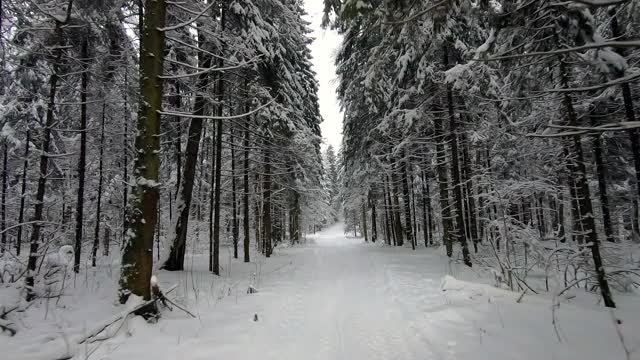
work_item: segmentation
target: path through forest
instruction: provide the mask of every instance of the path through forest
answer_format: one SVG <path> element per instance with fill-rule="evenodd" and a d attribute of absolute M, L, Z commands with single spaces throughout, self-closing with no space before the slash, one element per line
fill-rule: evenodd
<path fill-rule="evenodd" d="M 361 238 L 345 237 L 340 223 L 318 234 L 309 245 L 280 250 L 259 269 L 259 293 L 247 296 L 238 280 L 215 291 L 219 296 L 213 305 L 206 289 L 191 306 L 197 309 L 199 321 L 187 318 L 178 312 L 168 313 L 158 325 L 149 325 L 139 322 L 130 325 L 131 338 L 112 341 L 97 352 L 105 359 L 145 358 L 162 359 L 259 359 L 290 360 L 461 359 L 624 359 L 624 354 L 607 311 L 591 306 L 564 304 L 557 313 L 561 343 L 553 330 L 550 299 L 527 295 L 519 305 L 516 300 L 520 294 L 497 289 L 484 283 L 476 273 L 458 265 L 452 265 L 434 249 L 420 249 L 414 253 L 410 249 L 385 247 L 380 244 L 364 244 Z M 638 324 L 637 315 L 625 314 L 630 324 Z"/>

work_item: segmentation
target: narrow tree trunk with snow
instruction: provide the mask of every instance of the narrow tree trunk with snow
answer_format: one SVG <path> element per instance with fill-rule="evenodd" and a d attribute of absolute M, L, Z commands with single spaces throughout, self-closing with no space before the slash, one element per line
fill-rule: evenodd
<path fill-rule="evenodd" d="M 264 245 L 263 246 L 265 256 L 270 258 L 272 249 L 272 229 L 271 206 L 271 192 L 272 188 L 271 175 L 271 163 L 270 150 L 265 148 L 263 151 L 264 155 L 263 196 L 262 214 L 263 238 Z"/>
<path fill-rule="evenodd" d="M 250 262 L 250 221 L 249 216 L 250 212 L 249 193 L 249 169 L 250 165 L 249 160 L 249 142 L 250 138 L 249 129 L 249 120 L 247 119 L 244 123 L 243 153 L 244 157 L 243 182 L 243 225 L 244 237 L 243 242 L 244 262 L 246 263 Z"/>
<path fill-rule="evenodd" d="M 372 242 L 375 243 L 377 240 L 378 236 L 377 223 L 376 204 L 374 199 L 371 193 L 369 193 L 368 196 L 368 203 L 371 210 L 371 228 L 372 232 L 371 237 Z"/>
<path fill-rule="evenodd" d="M 189 124 L 185 154 L 184 167 L 183 171 L 179 171 L 175 216 L 176 216 L 175 224 L 169 230 L 169 242 L 171 246 L 169 256 L 161 267 L 170 271 L 179 271 L 184 269 L 184 265 L 190 208 L 192 200 L 195 176 L 203 127 L 203 119 L 208 103 L 205 91 L 208 87 L 210 74 L 204 73 L 198 76 L 197 83 L 198 91 L 195 96 L 193 116 Z M 212 61 L 211 56 L 205 53 L 201 53 L 198 58 L 198 67 L 207 68 L 211 67 Z M 203 24 L 197 24 L 198 45 L 204 47 L 206 43 L 206 38 L 201 28 Z"/>
<path fill-rule="evenodd" d="M 236 156 L 235 143 L 234 132 L 233 127 L 230 131 L 231 166 L 231 175 L 230 173 L 232 184 L 232 219 L 233 223 L 232 228 L 232 234 L 233 244 L 234 258 L 237 259 L 238 257 L 239 233 L 239 227 L 237 209 L 236 179 Z"/>
<path fill-rule="evenodd" d="M 97 255 L 99 244 L 100 233 L 101 215 L 102 208 L 101 208 L 103 188 L 103 164 L 105 141 L 105 129 L 106 107 L 106 103 L 103 99 L 101 120 L 100 143 L 99 155 L 98 174 L 97 202 L 96 205 L 96 219 L 93 244 L 92 249 L 92 267 L 96 266 Z"/>
<path fill-rule="evenodd" d="M 81 75 L 80 108 L 80 147 L 78 169 L 78 185 L 76 215 L 75 240 L 74 249 L 74 263 L 73 268 L 74 272 L 78 273 L 80 268 L 81 253 L 83 240 L 84 202 L 85 178 L 86 163 L 87 121 L 87 99 L 88 71 L 86 62 L 89 61 L 88 56 L 88 49 L 87 38 L 85 37 L 82 42 L 81 49 L 81 58 L 83 70 Z"/>
<path fill-rule="evenodd" d="M 456 210 L 456 227 L 454 232 L 462 248 L 463 258 L 465 265 L 470 266 L 472 265 L 464 229 L 463 206 L 463 197 L 461 180 L 458 161 L 459 157 L 457 138 L 457 124 L 453 101 L 453 91 L 450 84 L 446 84 L 446 88 L 449 120 L 449 136 L 451 156 L 451 171 Z M 447 52 L 448 51 L 445 47 L 445 65 L 448 65 Z"/>
<path fill-rule="evenodd" d="M 575 172 L 569 175 L 575 179 L 577 200 L 580 207 L 581 213 L 580 223 L 583 230 L 584 237 L 591 250 L 596 275 L 604 303 L 606 307 L 614 308 L 616 307 L 610 290 L 600 252 L 600 245 L 596 228 L 586 170 L 586 168 L 580 135 L 571 136 L 572 150 L 575 156 L 574 163 L 572 168 Z M 573 127 L 578 126 L 576 113 L 573 106 L 573 101 L 568 93 L 564 93 L 563 100 L 568 125 Z M 562 88 L 568 88 L 568 82 L 567 65 L 565 59 L 561 58 L 560 62 L 561 84 Z"/>
<path fill-rule="evenodd" d="M 51 139 L 51 132 L 54 125 L 54 115 L 59 76 L 63 53 L 63 47 L 65 42 L 64 27 L 70 20 L 72 8 L 73 0 L 69 0 L 66 11 L 66 19 L 63 21 L 56 20 L 54 33 L 56 38 L 57 46 L 54 52 L 54 56 L 52 67 L 52 73 L 49 79 L 49 92 L 45 122 L 42 134 L 40 149 L 39 175 L 38 179 L 34 209 L 34 214 L 32 220 L 32 229 L 30 241 L 30 249 L 25 280 L 26 300 L 30 301 L 34 300 L 36 295 L 33 288 L 35 281 L 35 274 L 37 262 L 39 255 L 40 239 L 43 218 L 44 202 L 48 172 L 49 154 Z"/>
<path fill-rule="evenodd" d="M 6 226 L 6 195 L 7 191 L 8 155 L 8 150 L 7 139 L 5 138 L 3 142 L 3 158 L 2 181 L 2 189 L 0 209 L 1 214 L 0 221 L 0 230 L 1 234 L 0 247 L 0 255 L 5 253 L 8 243 L 7 245 Z"/>
<path fill-rule="evenodd" d="M 29 164 L 29 150 L 31 138 L 31 132 L 29 128 L 27 128 L 24 154 L 23 169 L 21 182 L 20 202 L 18 220 L 19 225 L 17 230 L 16 241 L 16 255 L 20 256 L 21 252 L 22 242 L 22 234 L 23 230 L 25 202 L 26 196 L 27 184 L 27 180 Z"/>
<path fill-rule="evenodd" d="M 447 257 L 451 257 L 453 253 L 453 241 L 452 237 L 453 225 L 453 221 L 449 204 L 449 184 L 446 163 L 445 139 L 441 115 L 442 110 L 439 106 L 434 104 L 433 110 L 434 114 L 434 133 L 436 144 L 436 167 L 438 175 L 439 196 L 442 221 L 442 240 L 445 245 Z"/>

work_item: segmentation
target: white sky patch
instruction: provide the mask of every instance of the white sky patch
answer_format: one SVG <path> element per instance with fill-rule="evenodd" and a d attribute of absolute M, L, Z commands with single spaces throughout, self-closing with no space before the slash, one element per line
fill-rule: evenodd
<path fill-rule="evenodd" d="M 321 124 L 322 135 L 325 140 L 324 149 L 329 143 L 337 150 L 341 144 L 342 140 L 342 123 L 343 115 L 340 109 L 336 95 L 336 85 L 337 77 L 335 71 L 335 52 L 342 40 L 341 36 L 334 31 L 321 29 L 321 23 L 323 12 L 323 1 L 319 0 L 305 0 L 305 8 L 308 14 L 306 19 L 311 22 L 312 36 L 316 39 L 311 46 L 312 60 L 319 84 L 319 101 L 320 111 L 325 121 Z"/>

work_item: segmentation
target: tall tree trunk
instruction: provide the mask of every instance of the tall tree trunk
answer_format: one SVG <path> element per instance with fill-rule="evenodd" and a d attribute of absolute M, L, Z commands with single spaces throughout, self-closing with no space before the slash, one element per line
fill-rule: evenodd
<path fill-rule="evenodd" d="M 127 217 L 127 237 L 123 242 L 121 275 L 120 280 L 120 302 L 125 303 L 131 293 L 147 300 L 151 299 L 150 280 L 152 273 L 153 255 L 152 251 L 157 212 L 159 170 L 160 130 L 160 112 L 162 101 L 162 73 L 164 49 L 164 32 L 158 29 L 164 28 L 166 7 L 165 0 L 145 0 L 144 26 L 140 41 L 140 93 L 138 109 L 137 132 L 135 146 L 134 177 L 136 181 L 135 190 Z M 154 309 L 143 309 L 144 313 L 156 311 Z"/>
<path fill-rule="evenodd" d="M 197 83 L 197 92 L 195 98 L 193 116 L 189 124 L 183 173 L 179 173 L 177 195 L 175 206 L 175 223 L 170 230 L 170 239 L 171 247 L 169 255 L 162 267 L 169 271 L 179 271 L 184 269 L 184 265 L 190 208 L 191 206 L 196 169 L 198 162 L 199 150 L 203 129 L 203 118 L 208 104 L 206 94 L 209 84 L 210 73 L 203 73 L 198 76 Z M 205 53 L 200 53 L 198 59 L 198 67 L 203 68 L 210 68 L 212 64 L 212 57 Z M 207 44 L 202 28 L 203 24 L 197 23 L 197 29 L 198 43 L 201 48 Z M 180 154 L 180 145 L 178 140 L 177 150 Z M 181 156 L 179 156 L 179 162 L 181 162 Z"/>
<path fill-rule="evenodd" d="M 449 258 L 453 253 L 453 241 L 452 237 L 453 225 L 453 219 L 451 215 L 451 210 L 449 204 L 449 183 L 446 165 L 446 153 L 445 146 L 446 138 L 444 134 L 443 125 L 441 115 L 442 109 L 436 104 L 434 104 L 433 113 L 434 111 L 434 133 L 436 144 L 436 157 L 438 178 L 439 194 L 442 222 L 442 238 L 446 248 L 446 253 Z"/>
<path fill-rule="evenodd" d="M 362 217 L 362 231 L 364 235 L 365 241 L 366 242 L 368 242 L 368 234 L 367 217 L 366 206 L 364 200 L 361 205 Z"/>
<path fill-rule="evenodd" d="M 455 199 L 456 213 L 456 227 L 454 232 L 462 247 L 463 259 L 465 265 L 470 266 L 472 265 L 465 233 L 464 229 L 463 208 L 463 192 L 459 168 L 459 156 L 457 134 L 457 123 L 453 100 L 453 92 L 451 84 L 447 84 L 446 87 L 448 111 L 449 123 L 449 136 L 451 155 L 451 170 L 453 187 Z M 444 48 L 444 63 L 447 68 L 449 64 L 448 57 L 448 47 Z"/>
<path fill-rule="evenodd" d="M 211 146 L 211 157 L 210 178 L 209 201 L 209 271 L 213 273 L 214 265 L 214 211 L 215 203 L 214 205 L 215 195 L 215 177 L 216 171 L 217 157 L 216 144 L 216 125 L 215 121 L 212 125 Z"/>
<path fill-rule="evenodd" d="M 301 214 L 300 205 L 300 194 L 297 190 L 293 190 L 293 202 L 291 211 L 290 222 L 290 234 L 292 243 L 300 243 L 300 212 Z"/>
<path fill-rule="evenodd" d="M 249 204 L 249 139 L 250 135 L 249 132 L 249 122 L 247 119 L 244 123 L 244 132 L 243 147 L 244 159 L 243 182 L 243 225 L 244 237 L 243 242 L 244 258 L 244 262 L 250 262 L 250 226 L 249 211 L 250 213 Z"/>
<path fill-rule="evenodd" d="M 272 230 L 271 207 L 271 189 L 272 185 L 271 180 L 271 167 L 270 150 L 265 148 L 264 151 L 264 162 L 263 195 L 263 206 L 262 210 L 263 222 L 263 231 L 264 253 L 266 257 L 270 257 L 272 249 Z"/>
<path fill-rule="evenodd" d="M 591 250 L 596 274 L 601 293 L 606 307 L 615 308 L 615 304 L 606 277 L 605 271 L 600 252 L 598 235 L 597 235 L 590 194 L 587 178 L 586 169 L 580 135 L 572 135 L 572 149 L 575 155 L 575 162 L 573 167 L 574 173 L 569 175 L 575 179 L 577 196 L 581 211 L 581 225 L 584 230 L 584 236 Z M 569 126 L 577 127 L 577 116 L 574 109 L 572 100 L 569 94 L 565 93 L 563 99 Z M 564 89 L 568 88 L 568 81 L 567 66 L 563 57 L 560 61 L 561 84 Z"/>
<path fill-rule="evenodd" d="M 451 176 L 453 184 L 453 192 L 455 197 L 456 211 L 456 226 L 454 233 L 462 248 L 462 257 L 466 266 L 471 266 L 471 259 L 464 229 L 464 221 L 463 214 L 464 210 L 462 202 L 462 185 L 460 179 L 460 174 L 458 162 L 458 142 L 456 130 L 457 130 L 457 123 L 453 106 L 453 90 L 451 90 L 451 85 L 447 85 L 447 100 L 449 112 L 449 138 L 451 145 Z"/>
<path fill-rule="evenodd" d="M 464 181 L 466 185 L 467 204 L 468 222 L 468 233 L 473 243 L 475 253 L 478 253 L 478 245 L 480 238 L 478 232 L 476 213 L 475 196 L 473 184 L 473 177 L 469 152 L 468 139 L 464 133 L 460 135 L 463 146 L 463 157 L 462 155 L 463 163 Z"/>
<path fill-rule="evenodd" d="M 97 253 L 99 245 L 101 218 L 101 203 L 102 199 L 103 177 L 103 166 L 105 131 L 106 103 L 103 99 L 103 102 L 101 120 L 100 147 L 99 153 L 98 178 L 97 198 L 96 221 L 94 235 L 94 240 L 92 248 L 92 266 L 95 267 L 96 263 Z"/>
<path fill-rule="evenodd" d="M 399 182 L 402 181 L 398 179 L 398 172 L 397 165 L 392 161 L 394 163 L 392 173 L 392 184 L 393 192 L 392 194 L 393 204 L 394 220 L 395 218 L 394 228 L 396 236 L 396 246 L 404 246 L 404 237 L 401 217 L 400 212 L 400 205 L 398 197 L 399 189 Z"/>
<path fill-rule="evenodd" d="M 129 88 L 128 77 L 128 70 L 125 68 L 125 87 L 123 99 L 124 101 L 123 107 L 124 111 L 123 118 L 124 125 L 123 140 L 123 191 L 122 214 L 122 235 L 124 240 L 125 232 L 128 227 L 127 220 L 128 192 L 129 185 L 128 168 L 129 167 L 128 158 L 129 144 L 128 135 L 129 115 L 127 89 Z"/>
<path fill-rule="evenodd" d="M 372 196 L 370 192 L 368 198 L 368 200 L 369 206 L 371 210 L 371 220 L 372 232 L 371 239 L 374 244 L 377 240 L 378 235 L 377 234 L 377 226 L 376 221 L 377 223 L 376 206 L 375 201 Z"/>
<path fill-rule="evenodd" d="M 392 196 L 391 194 L 392 190 L 391 179 L 387 174 L 385 183 L 387 191 L 386 190 L 387 197 L 388 207 L 387 207 L 389 215 L 391 235 L 392 235 L 391 239 L 393 246 L 397 246 L 397 222 L 394 203 L 392 201 Z"/>
<path fill-rule="evenodd" d="M 80 149 L 78 169 L 78 185 L 76 215 L 75 240 L 74 249 L 74 264 L 73 269 L 75 273 L 79 273 L 83 238 L 84 204 L 85 176 L 86 164 L 86 146 L 87 138 L 86 134 L 87 122 L 87 99 L 88 73 L 87 64 L 88 60 L 88 47 L 86 35 L 82 42 L 81 49 L 82 64 L 83 70 L 81 77 L 80 108 Z"/>
<path fill-rule="evenodd" d="M 635 202 L 637 202 L 640 198 L 640 130 L 636 129 L 632 129 L 628 131 L 631 144 L 636 177 L 636 193 L 637 191 Z M 633 97 L 630 86 L 628 82 L 623 82 L 621 85 L 625 110 L 625 114 L 627 122 L 635 122 L 636 120 L 633 102 Z M 613 15 L 611 21 L 611 28 L 613 37 L 620 39 L 622 36 L 618 20 L 615 14 L 616 10 L 612 7 L 610 11 L 610 15 Z M 638 223 L 639 219 L 637 210 L 633 215 L 633 229 L 637 232 Z M 616 50 L 620 55 L 624 56 L 624 49 L 620 48 L 616 48 Z"/>
<path fill-rule="evenodd" d="M 383 198 L 384 204 L 385 228 L 385 233 L 386 243 L 391 246 L 392 241 L 391 224 L 392 222 L 390 218 L 389 211 L 390 206 L 388 202 L 389 195 L 388 194 L 388 188 L 386 183 L 383 179 Z"/>
<path fill-rule="evenodd" d="M 239 226 L 237 214 L 237 205 L 236 182 L 236 156 L 235 145 L 234 132 L 232 128 L 230 131 L 230 138 L 231 158 L 232 166 L 231 170 L 232 190 L 232 210 L 233 214 L 232 216 L 233 226 L 232 231 L 234 254 L 234 258 L 237 259 L 238 257 L 239 230 Z"/>
<path fill-rule="evenodd" d="M 217 126 L 216 141 L 216 154 L 214 207 L 213 250 L 213 274 L 220 275 L 219 255 L 220 249 L 220 221 L 221 213 L 220 209 L 221 203 L 221 177 L 222 163 L 221 159 L 222 147 L 222 137 L 223 125 L 221 117 L 223 116 L 223 103 L 225 91 L 223 73 L 218 76 L 216 88 L 217 112 L 218 119 L 216 121 Z M 220 9 L 220 22 L 222 32 L 225 28 L 226 7 L 226 2 L 222 1 Z M 224 68 L 224 58 L 221 56 L 218 60 L 217 64 L 219 68 Z M 222 55 L 222 50 L 219 54 Z"/>
<path fill-rule="evenodd" d="M 222 120 L 218 119 L 216 122 L 216 145 L 215 178 L 214 203 L 213 241 L 213 274 L 220 275 L 219 253 L 220 251 L 220 228 L 221 206 L 221 179 L 222 161 L 221 157 L 222 149 Z M 219 105 L 218 116 L 222 116 L 222 105 Z"/>
<path fill-rule="evenodd" d="M 605 235 L 608 242 L 615 242 L 613 235 L 613 228 L 611 220 L 610 208 L 607 190 L 607 176 L 604 159 L 603 150 L 603 140 L 600 133 L 593 136 L 593 148 L 595 163 L 595 170 L 597 174 L 599 195 L 600 199 Z M 595 127 L 597 124 L 592 114 L 591 119 L 591 126 Z"/>
<path fill-rule="evenodd" d="M 402 186 L 403 201 L 405 222 L 405 229 L 406 239 L 411 243 L 413 251 L 415 249 L 415 243 L 413 237 L 412 225 L 411 208 L 411 201 L 409 187 L 409 181 L 407 167 L 408 169 L 408 159 L 405 152 L 404 157 L 400 163 L 400 167 Z"/>
<path fill-rule="evenodd" d="M 19 211 L 18 222 L 19 225 L 17 230 L 16 245 L 16 255 L 20 256 L 21 252 L 22 242 L 22 237 L 24 218 L 25 200 L 26 198 L 27 180 L 29 164 L 29 150 L 31 138 L 30 137 L 31 133 L 30 129 L 27 128 L 25 147 L 24 155 L 23 168 Z"/>
<path fill-rule="evenodd" d="M 7 139 L 5 138 L 3 142 L 3 159 L 2 182 L 2 191 L 0 209 L 1 213 L 0 226 L 1 237 L 0 244 L 0 254 L 4 254 L 7 246 L 6 227 L 6 197 L 7 189 L 8 155 L 8 148 Z"/>
<path fill-rule="evenodd" d="M 431 207 L 430 200 L 429 187 L 426 176 L 424 170 L 421 171 L 423 208 L 422 215 L 422 222 L 424 233 L 424 240 L 425 248 L 434 243 L 431 236 L 432 223 L 431 218 Z"/>
<path fill-rule="evenodd" d="M 64 26 L 69 22 L 71 15 L 73 0 L 69 0 L 67 7 L 66 17 L 64 21 L 60 21 L 56 20 L 55 31 L 57 46 L 54 51 L 55 57 L 53 61 L 52 72 L 49 81 L 50 87 L 47 108 L 40 149 L 39 175 L 35 200 L 32 230 L 30 241 L 30 250 L 27 267 L 27 273 L 25 278 L 26 300 L 31 302 L 35 297 L 34 287 L 36 266 L 39 255 L 40 235 L 43 218 L 44 202 L 48 172 L 49 153 L 51 138 L 51 132 L 54 122 L 55 101 L 63 53 L 64 39 Z"/>

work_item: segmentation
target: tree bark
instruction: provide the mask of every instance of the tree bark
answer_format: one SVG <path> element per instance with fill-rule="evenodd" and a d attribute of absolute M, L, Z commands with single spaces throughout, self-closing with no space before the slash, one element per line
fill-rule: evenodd
<path fill-rule="evenodd" d="M 94 235 L 94 240 L 92 248 L 92 266 L 95 267 L 96 263 L 97 253 L 99 245 L 99 240 L 101 220 L 101 203 L 102 199 L 103 177 L 103 166 L 105 131 L 106 103 L 103 99 L 102 113 L 101 126 L 100 141 L 99 160 L 98 170 L 99 172 L 98 177 L 97 200 L 96 217 L 96 221 Z"/>
<path fill-rule="evenodd" d="M 461 179 L 459 169 L 459 158 L 457 134 L 457 124 L 453 101 L 453 92 L 451 84 L 447 84 L 446 87 L 449 122 L 449 136 L 451 155 L 451 170 L 456 209 L 456 227 L 454 232 L 462 247 L 463 259 L 465 265 L 472 266 L 470 255 L 464 229 L 463 208 L 463 197 Z M 444 59 L 445 66 L 448 66 L 448 50 L 445 46 Z"/>
<path fill-rule="evenodd" d="M 385 222 L 385 233 L 386 243 L 391 246 L 392 241 L 391 224 L 392 222 L 390 218 L 389 212 L 389 208 L 390 206 L 388 202 L 388 188 L 386 183 L 387 182 L 383 180 L 384 184 L 382 185 L 384 186 L 383 191 L 384 210 Z"/>
<path fill-rule="evenodd" d="M 222 136 L 223 124 L 221 118 L 223 115 L 223 103 L 225 91 L 223 73 L 217 77 L 216 94 L 216 99 L 218 103 L 217 110 L 218 119 L 216 121 L 217 126 L 216 141 L 216 154 L 214 208 L 213 247 L 213 274 L 220 275 L 219 253 L 220 251 L 220 221 L 221 213 L 220 209 L 221 203 L 221 177 L 222 163 L 221 159 L 222 147 Z M 222 31 L 224 31 L 225 25 L 225 3 L 223 0 L 220 10 L 220 22 Z M 224 68 L 224 61 L 222 55 L 218 60 L 217 64 L 219 68 Z"/>
<path fill-rule="evenodd" d="M 411 198 L 409 188 L 409 181 L 407 167 L 408 169 L 408 160 L 405 152 L 404 157 L 400 163 L 401 179 L 402 183 L 403 203 L 404 207 L 405 227 L 405 231 L 406 239 L 411 243 L 413 251 L 415 249 L 415 243 L 413 237 L 412 221 L 411 212 Z"/>
<path fill-rule="evenodd" d="M 247 119 L 244 123 L 244 133 L 243 146 L 244 160 L 243 183 L 243 208 L 244 212 L 243 217 L 243 225 L 244 237 L 243 241 L 244 261 L 245 263 L 250 262 L 250 222 L 249 215 L 250 211 L 249 206 L 249 155 L 249 122 Z"/>
<path fill-rule="evenodd" d="M 636 203 L 640 198 L 640 131 L 637 129 L 632 129 L 628 131 L 631 144 L 636 178 Z M 625 82 L 621 84 L 626 120 L 629 122 L 635 122 L 636 120 L 633 102 L 633 97 L 629 83 Z M 611 24 L 612 33 L 613 37 L 618 38 L 622 37 L 618 20 L 614 10 L 612 7 L 610 14 L 612 15 Z M 638 216 L 638 212 L 634 212 L 633 217 L 633 224 L 632 229 L 637 231 L 639 219 Z M 620 48 L 616 48 L 616 50 L 620 55 L 624 56 L 624 49 Z"/>
<path fill-rule="evenodd" d="M 27 129 L 25 146 L 23 168 L 19 211 L 18 222 L 19 225 L 17 230 L 16 245 L 16 255 L 20 256 L 21 252 L 22 242 L 22 237 L 24 218 L 25 200 L 26 198 L 27 180 L 29 164 L 29 159 L 30 136 L 31 134 L 30 129 Z"/>
<path fill-rule="evenodd" d="M 231 157 L 231 161 L 232 165 L 231 169 L 232 191 L 232 216 L 233 226 L 232 231 L 234 254 L 234 258 L 237 259 L 238 257 L 239 230 L 239 226 L 237 214 L 237 205 L 236 182 L 236 159 L 235 142 L 233 129 L 231 129 L 230 139 Z"/>
<path fill-rule="evenodd" d="M 8 156 L 8 147 L 7 140 L 5 137 L 3 144 L 3 159 L 2 182 L 2 191 L 0 209 L 1 213 L 0 226 L 1 237 L 0 244 L 0 255 L 4 253 L 6 249 L 7 245 L 6 226 L 6 196 L 7 190 Z"/>
<path fill-rule="evenodd" d="M 64 21 L 56 21 L 55 28 L 55 34 L 58 47 L 54 50 L 55 56 L 53 61 L 52 72 L 49 81 L 50 84 L 47 108 L 40 149 L 39 175 L 35 200 L 32 230 L 30 241 L 30 250 L 27 267 L 27 273 L 25 278 L 26 298 L 27 301 L 33 301 L 36 295 L 33 288 L 34 284 L 37 260 L 39 256 L 40 234 L 43 220 L 44 200 L 46 189 L 46 184 L 48 173 L 49 151 L 51 139 L 51 132 L 54 122 L 55 101 L 63 52 L 64 41 L 64 26 L 69 22 L 71 15 L 73 0 L 69 0 L 67 7 L 66 17 Z"/>
<path fill-rule="evenodd" d="M 608 242 L 615 242 L 613 235 L 613 228 L 611 218 L 609 200 L 607 192 L 607 176 L 603 152 L 603 140 L 600 134 L 593 135 L 593 148 L 595 164 L 595 170 L 597 174 L 599 195 L 600 199 L 605 235 Z M 592 114 L 591 119 L 591 126 L 596 126 L 597 124 Z"/>
<path fill-rule="evenodd" d="M 402 181 L 398 179 L 397 170 L 397 165 L 392 161 L 393 165 L 392 176 L 392 186 L 393 190 L 392 197 L 393 203 L 394 221 L 395 219 L 394 227 L 396 238 L 396 246 L 404 246 L 404 237 L 400 212 L 400 206 L 398 197 L 399 189 L 399 182 Z"/>
<path fill-rule="evenodd" d="M 591 251 L 598 282 L 605 306 L 612 308 L 616 308 L 606 277 L 605 271 L 600 252 L 599 245 L 599 241 L 596 229 L 587 177 L 581 140 L 579 135 L 572 135 L 572 149 L 575 155 L 575 161 L 572 168 L 575 172 L 571 174 L 576 183 L 576 193 L 581 212 L 580 224 L 584 231 L 583 233 Z M 563 99 L 569 126 L 577 126 L 577 116 L 574 109 L 572 100 L 569 94 L 565 93 Z M 564 89 L 568 88 L 568 82 L 567 67 L 564 59 L 560 59 L 561 84 Z"/>
<path fill-rule="evenodd" d="M 367 217 L 366 206 L 364 202 L 364 200 L 361 205 L 362 217 L 362 225 L 365 242 L 368 242 L 368 234 Z"/>
<path fill-rule="evenodd" d="M 271 180 L 271 169 L 270 150 L 266 148 L 264 150 L 264 162 L 263 195 L 263 206 L 262 210 L 263 222 L 263 231 L 264 253 L 266 257 L 271 257 L 272 235 L 271 203 L 271 189 L 272 185 Z"/>
<path fill-rule="evenodd" d="M 145 0 L 144 25 L 140 40 L 140 86 L 134 168 L 135 190 L 127 216 L 127 230 L 122 252 L 122 267 L 120 281 L 120 302 L 125 303 L 131 293 L 147 300 L 151 300 L 150 281 L 152 271 L 153 255 L 152 251 L 157 212 L 159 171 L 160 129 L 160 112 L 162 101 L 162 75 L 164 48 L 164 32 L 159 30 L 165 26 L 166 5 L 164 0 Z M 144 309 L 145 314 L 156 309 Z"/>
<path fill-rule="evenodd" d="M 422 197 L 423 203 L 422 210 L 422 219 L 424 236 L 424 240 L 425 248 L 433 244 L 432 236 L 431 231 L 432 227 L 431 210 L 429 187 L 425 173 L 425 170 L 421 171 L 422 189 Z"/>
<path fill-rule="evenodd" d="M 213 272 L 214 266 L 214 213 L 215 187 L 215 178 L 216 170 L 215 172 L 217 161 L 215 140 L 216 138 L 216 123 L 212 123 L 211 148 L 211 157 L 210 178 L 209 201 L 209 271 Z"/>
<path fill-rule="evenodd" d="M 442 236 L 446 249 L 446 253 L 448 257 L 452 257 L 453 251 L 453 240 L 452 238 L 453 222 L 449 205 L 449 183 L 446 165 L 445 137 L 443 129 L 441 114 L 442 110 L 439 106 L 434 104 L 433 113 L 434 111 L 434 133 L 436 144 L 436 157 L 438 178 L 439 194 L 442 222 Z"/>
<path fill-rule="evenodd" d="M 472 172 L 469 154 L 468 140 L 465 134 L 461 134 L 461 140 L 463 143 L 463 155 L 462 153 L 463 164 L 464 182 L 466 185 L 467 212 L 468 216 L 467 220 L 468 226 L 468 233 L 473 243 L 475 253 L 478 253 L 478 245 L 480 241 L 480 237 L 478 236 L 478 232 L 476 212 L 475 197 Z"/>
<path fill-rule="evenodd" d="M 370 192 L 368 198 L 368 200 L 369 206 L 371 210 L 371 220 L 372 232 L 371 239 L 374 244 L 377 240 L 378 235 L 377 234 L 377 223 L 376 206 L 375 201 L 372 196 Z"/>
<path fill-rule="evenodd" d="M 88 49 L 87 38 L 85 37 L 82 42 L 81 48 L 81 60 L 83 63 L 83 71 L 81 75 L 80 110 L 80 149 L 78 169 L 78 185 L 76 215 L 75 240 L 74 249 L 74 264 L 73 269 L 75 273 L 79 273 L 83 238 L 84 204 L 85 176 L 86 164 L 86 146 L 87 138 L 86 134 L 87 120 L 87 102 L 88 71 L 86 62 L 89 61 L 88 56 Z"/>
<path fill-rule="evenodd" d="M 193 116 L 189 124 L 183 172 L 178 171 L 178 184 L 175 215 L 176 219 L 175 226 L 172 226 L 169 240 L 171 247 L 169 256 L 162 266 L 165 270 L 172 271 L 184 270 L 184 266 L 190 209 L 192 200 L 195 175 L 198 162 L 199 150 L 203 129 L 203 121 L 202 117 L 205 113 L 207 105 L 206 94 L 209 84 L 210 74 L 204 73 L 198 76 L 197 83 L 197 92 L 195 98 Z M 212 63 L 211 56 L 205 53 L 200 53 L 198 59 L 198 67 L 203 68 L 210 68 Z M 203 24 L 197 24 L 198 30 L 198 43 L 200 47 L 206 46 L 206 39 L 201 28 Z M 180 153 L 179 139 L 177 152 Z M 181 162 L 181 156 L 178 156 L 178 161 Z"/>

